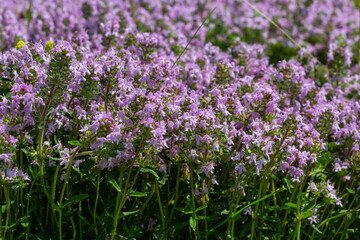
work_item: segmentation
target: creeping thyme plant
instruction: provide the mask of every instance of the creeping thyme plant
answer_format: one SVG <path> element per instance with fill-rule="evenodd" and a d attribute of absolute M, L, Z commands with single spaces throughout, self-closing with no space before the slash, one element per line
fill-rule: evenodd
<path fill-rule="evenodd" d="M 360 239 L 360 12 L 359 1 L 320 0 L 316 1 L 275 0 L 255 1 L 184 1 L 68 0 L 42 1 L 3 0 L 0 8 L 0 239 L 206 239 Z"/>

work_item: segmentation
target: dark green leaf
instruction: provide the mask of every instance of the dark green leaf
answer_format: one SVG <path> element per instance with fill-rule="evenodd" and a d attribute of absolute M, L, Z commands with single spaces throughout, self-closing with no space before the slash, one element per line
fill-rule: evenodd
<path fill-rule="evenodd" d="M 11 93 L 11 88 L 1 88 L 0 91 L 0 95 L 6 96 L 7 94 Z"/>
<path fill-rule="evenodd" d="M 355 194 L 355 191 L 351 189 L 347 188 L 347 191 L 352 194 Z"/>
<path fill-rule="evenodd" d="M 71 204 L 82 201 L 90 196 L 88 195 L 90 194 L 81 194 L 74 196 L 70 198 L 61 206 L 59 206 L 63 208 Z"/>
<path fill-rule="evenodd" d="M 49 117 L 52 112 L 54 112 L 55 109 L 52 107 L 47 111 L 46 115 L 46 119 Z"/>
<path fill-rule="evenodd" d="M 316 205 L 316 199 L 313 200 L 309 203 L 303 208 L 302 207 L 302 212 L 305 212 L 309 210 L 309 209 L 313 209 Z"/>
<path fill-rule="evenodd" d="M 122 192 L 121 189 L 115 179 L 111 178 L 112 179 L 108 178 L 107 178 L 109 183 L 115 188 L 115 190 L 119 192 L 120 194 Z"/>
<path fill-rule="evenodd" d="M 202 236 L 201 237 L 200 239 L 203 239 L 210 234 L 215 231 L 215 230 L 237 216 L 247 208 L 251 206 L 255 205 L 260 202 L 261 202 L 270 197 L 281 191 L 285 190 L 285 188 L 281 188 L 276 191 L 261 198 L 245 206 L 238 211 L 232 215 L 226 218 L 225 220 L 218 224 L 214 227 L 209 230 L 211 231 L 209 231 Z"/>
<path fill-rule="evenodd" d="M 200 220 L 214 221 L 218 220 L 218 217 L 214 216 L 197 216 L 197 219 Z"/>

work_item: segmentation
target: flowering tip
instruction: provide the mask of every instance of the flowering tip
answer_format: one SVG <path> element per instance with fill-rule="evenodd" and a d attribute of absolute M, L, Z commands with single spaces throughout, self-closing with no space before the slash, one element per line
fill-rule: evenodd
<path fill-rule="evenodd" d="M 49 51 L 53 48 L 53 44 L 51 40 L 47 41 L 47 42 L 45 46 L 45 50 L 47 51 Z"/>
<path fill-rule="evenodd" d="M 23 48 L 25 44 L 25 42 L 24 41 L 20 41 L 16 44 L 16 48 L 19 49 Z"/>

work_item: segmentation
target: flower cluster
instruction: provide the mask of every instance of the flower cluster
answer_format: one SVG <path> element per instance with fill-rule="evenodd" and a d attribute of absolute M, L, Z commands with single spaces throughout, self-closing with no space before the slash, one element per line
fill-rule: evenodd
<path fill-rule="evenodd" d="M 52 193 L 44 187 L 44 193 L 55 214 L 55 192 L 64 184 L 60 202 L 61 213 L 64 193 L 70 195 L 74 189 L 66 187 L 71 174 L 78 174 L 78 180 L 93 184 L 89 178 L 98 179 L 97 193 L 99 193 L 100 177 L 117 175 L 109 183 L 119 192 L 123 183 L 123 197 L 116 200 L 116 211 L 124 206 L 131 207 L 129 188 L 159 191 L 159 185 L 148 186 L 146 182 L 152 175 L 161 183 L 177 189 L 173 199 L 167 195 L 166 210 L 170 220 L 180 202 L 178 194 L 179 184 L 185 186 L 190 178 L 192 201 L 188 206 L 192 213 L 191 227 L 197 235 L 195 205 L 216 203 L 224 199 L 229 202 L 230 211 L 235 212 L 240 202 L 251 202 L 264 196 L 272 186 L 285 186 L 300 198 L 303 190 L 314 201 L 326 201 L 334 207 L 351 206 L 345 191 L 358 191 L 359 184 L 360 128 L 359 76 L 360 64 L 357 60 L 359 37 L 359 10 L 352 7 L 352 1 L 263 1 L 250 5 L 237 1 L 207 1 L 191 1 L 167 3 L 160 1 L 33 1 L 29 6 L 8 0 L 0 8 L 8 13 L 0 16 L 0 38 L 4 42 L 0 56 L 0 172 L 2 184 L 11 184 L 31 191 L 34 183 L 51 184 Z M 252 5 L 277 22 L 304 45 L 304 49 L 298 49 L 276 32 L 271 24 L 251 9 Z M 147 231 L 160 231 L 160 216 L 149 210 L 149 214 L 137 222 L 148 222 Z M 203 19 L 216 6 L 216 10 L 175 65 L 176 60 Z M 281 54 L 292 48 L 297 50 L 279 61 L 274 49 L 277 41 L 281 43 Z M 258 206 L 247 208 L 245 213 L 257 220 Z M 328 209 L 313 205 L 313 213 L 318 214 Z M 318 215 L 307 216 L 312 225 L 319 221 Z M 251 33 L 257 33 L 258 41 L 253 41 Z M 139 173 L 144 182 L 136 184 Z M 124 178 L 124 169 L 128 170 L 128 179 Z M 139 170 L 131 176 L 133 167 Z"/>

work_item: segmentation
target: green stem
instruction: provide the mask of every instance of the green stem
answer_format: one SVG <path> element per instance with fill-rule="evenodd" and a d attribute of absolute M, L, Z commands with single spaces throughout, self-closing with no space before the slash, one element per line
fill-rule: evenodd
<path fill-rule="evenodd" d="M 157 198 L 158 203 L 161 217 L 162 225 L 163 236 L 167 235 L 166 234 L 166 230 L 165 219 L 162 205 L 160 195 L 158 183 L 156 179 L 155 180 L 155 186 L 156 190 Z"/>
<path fill-rule="evenodd" d="M 192 203 L 193 211 L 192 215 L 193 219 L 196 223 L 195 232 L 196 230 L 195 240 L 197 240 L 200 235 L 199 232 L 197 217 L 195 210 L 196 208 L 195 202 L 194 187 L 194 173 L 193 164 L 194 163 L 190 162 L 190 175 L 191 199 Z"/>
<path fill-rule="evenodd" d="M 57 221 L 55 211 L 55 205 L 54 201 L 55 197 L 56 185 L 58 173 L 60 169 L 60 165 L 59 164 L 56 168 L 54 175 L 53 181 L 51 189 L 51 193 L 52 207 L 52 212 L 53 216 L 52 221 L 52 229 L 54 229 L 54 220 L 56 225 L 57 225 Z"/>
<path fill-rule="evenodd" d="M 167 219 L 168 224 L 170 224 L 173 216 L 176 205 L 178 200 L 179 186 L 180 180 L 181 166 L 178 166 L 176 182 L 175 191 L 175 195 L 173 204 L 173 208 L 171 210 L 169 217 Z"/>
<path fill-rule="evenodd" d="M 99 195 L 100 181 L 100 170 L 98 167 L 97 172 L 97 186 L 95 202 L 94 210 L 93 215 L 93 221 L 95 225 L 96 223 L 97 208 Z M 98 232 L 97 227 L 94 228 L 96 229 L 94 229 L 97 236 Z"/>
<path fill-rule="evenodd" d="M 336 232 L 335 231 L 334 238 L 335 238 L 338 233 L 341 229 L 343 225 L 345 222 L 346 218 L 343 218 L 343 220 L 340 225 Z M 356 199 L 356 197 L 354 197 L 352 202 L 350 203 L 349 210 L 351 208 L 354 203 Z"/>
<path fill-rule="evenodd" d="M 6 233 L 8 226 L 9 223 L 11 219 L 11 215 L 9 214 L 11 214 L 10 203 L 11 202 L 9 197 L 9 193 L 5 184 L 4 182 L 3 184 L 4 194 L 6 201 L 6 213 L 5 228 L 3 234 L 3 239 L 6 239 Z"/>
<path fill-rule="evenodd" d="M 62 240 L 62 208 L 63 200 L 67 183 L 69 179 L 71 168 L 75 157 L 77 153 L 81 148 L 81 146 L 77 146 L 79 147 L 76 147 L 72 155 L 68 164 L 66 173 L 63 186 L 60 197 L 59 205 L 59 221 L 58 225 L 59 231 L 59 239 Z"/>
<path fill-rule="evenodd" d="M 275 161 L 276 157 L 279 153 L 284 142 L 290 130 L 291 126 L 292 125 L 289 125 L 286 130 L 280 142 L 279 146 L 276 151 L 272 156 L 269 163 L 266 165 L 265 174 L 264 174 L 260 184 L 260 187 L 258 193 L 258 198 L 260 198 L 264 195 L 262 193 L 265 182 L 267 179 L 271 170 L 271 168 L 273 165 Z M 252 219 L 251 236 L 251 240 L 253 240 L 255 236 L 255 229 L 257 221 L 257 216 L 259 205 L 259 203 L 257 203 L 255 207 L 254 215 L 252 215 Z"/>
<path fill-rule="evenodd" d="M 113 229 L 111 235 L 111 240 L 114 240 L 117 228 L 119 215 L 120 215 L 123 204 L 124 206 L 125 200 L 125 199 L 129 182 L 129 181 L 135 161 L 139 154 L 141 149 L 142 149 L 142 146 L 139 146 L 139 147 L 131 164 L 126 181 L 120 202 L 120 206 L 116 208 L 116 211 L 114 217 L 113 225 Z"/>

